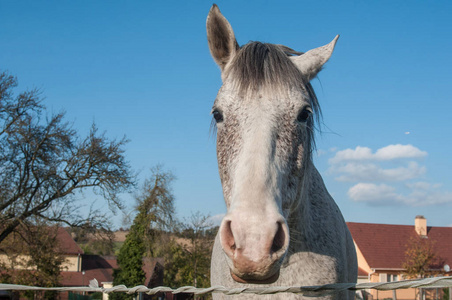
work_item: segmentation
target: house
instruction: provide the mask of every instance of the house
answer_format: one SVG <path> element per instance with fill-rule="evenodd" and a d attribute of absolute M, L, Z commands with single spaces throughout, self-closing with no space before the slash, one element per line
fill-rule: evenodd
<path fill-rule="evenodd" d="M 92 255 L 83 254 L 81 257 L 81 264 L 79 270 L 62 270 L 60 284 L 66 287 L 73 287 L 88 286 L 90 281 L 94 279 L 98 281 L 99 285 L 102 286 L 104 282 L 111 282 L 113 279 L 113 269 L 117 268 L 117 264 L 116 257 L 112 256 L 108 256 Z"/>
<path fill-rule="evenodd" d="M 406 225 L 373 224 L 348 222 L 347 224 L 353 238 L 358 258 L 358 283 L 371 282 L 385 282 L 396 281 L 406 279 L 403 275 L 404 270 L 403 265 L 406 259 L 406 254 L 407 246 L 412 238 L 416 236 L 427 239 L 432 242 L 434 250 L 440 260 L 441 265 L 432 266 L 429 268 L 437 270 L 439 275 L 448 276 L 452 275 L 450 268 L 452 265 L 452 227 L 437 227 L 427 226 L 427 220 L 422 216 L 416 216 L 414 226 Z M 373 299 L 395 298 L 399 299 L 415 299 L 416 290 L 412 289 L 403 289 L 405 290 L 387 291 L 383 291 L 369 290 L 367 295 Z M 436 290 L 429 292 L 434 299 Z"/>
<path fill-rule="evenodd" d="M 61 286 L 76 287 L 87 286 L 90 280 L 96 278 L 101 286 L 103 282 L 111 282 L 113 279 L 112 275 L 113 271 L 117 266 L 115 257 L 106 257 L 95 255 L 86 255 L 65 228 L 59 227 L 47 227 L 48 234 L 55 234 L 58 245 L 58 251 L 64 260 L 61 266 L 61 271 L 59 281 Z M 30 257 L 25 254 L 20 253 L 22 249 L 28 247 L 18 239 L 12 236 L 9 242 L 9 248 L 0 253 L 0 261 L 3 265 L 13 277 L 22 276 L 24 269 L 33 273 L 37 267 L 29 264 Z M 68 299 L 68 292 L 58 293 L 59 299 Z"/>
<path fill-rule="evenodd" d="M 53 227 L 48 230 L 55 229 L 60 254 L 65 259 L 61 266 L 60 281 L 60 285 L 66 287 L 77 287 L 88 286 L 91 280 L 96 279 L 101 287 L 107 288 L 112 287 L 113 277 L 113 270 L 118 267 L 116 257 L 112 256 L 88 255 L 80 248 L 66 229 Z M 26 270 L 32 272 L 37 268 L 34 266 L 28 266 L 29 256 L 15 252 L 10 248 L 7 254 L 0 252 L 0 264 L 10 271 L 13 274 L 21 274 L 15 271 L 21 271 Z M 145 258 L 143 261 L 143 268 L 146 274 L 146 279 L 143 284 L 148 287 L 155 287 L 163 284 L 163 267 L 164 263 L 162 258 Z M 58 298 L 63 300 L 69 298 L 69 292 L 62 292 L 58 294 Z M 108 299 L 107 294 L 104 294 L 103 299 Z"/>
<path fill-rule="evenodd" d="M 64 228 L 52 227 L 48 228 L 49 234 L 56 234 L 60 250 L 60 253 L 64 259 L 64 261 L 61 267 L 65 270 L 75 271 L 79 271 L 81 267 L 81 255 L 83 254 L 83 250 L 77 245 L 70 235 Z M 27 269 L 32 270 L 36 268 L 34 267 L 26 265 L 30 258 L 26 254 L 25 256 L 21 250 L 27 247 L 21 240 L 16 238 L 12 235 L 2 246 L 0 253 L 0 263 L 6 268 L 11 269 L 22 270 Z"/>

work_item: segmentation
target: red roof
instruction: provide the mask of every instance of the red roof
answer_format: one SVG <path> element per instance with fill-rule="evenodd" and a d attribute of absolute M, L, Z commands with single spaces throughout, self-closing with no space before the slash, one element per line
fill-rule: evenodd
<path fill-rule="evenodd" d="M 61 277 L 60 284 L 67 287 L 76 286 L 88 286 L 90 280 L 96 279 L 100 285 L 103 282 L 113 282 L 113 269 L 118 268 L 116 257 L 112 256 L 86 255 L 82 255 L 82 270 L 85 274 L 82 272 L 71 272 L 65 271 L 61 272 Z M 145 281 L 143 284 L 149 287 L 159 286 L 163 285 L 163 258 L 145 258 L 143 262 L 143 270 L 145 271 L 146 277 Z"/>
<path fill-rule="evenodd" d="M 58 245 L 62 254 L 71 255 L 83 254 L 84 252 L 78 245 L 74 240 L 72 237 L 65 228 L 59 227 L 57 233 Z"/>
<path fill-rule="evenodd" d="M 358 267 L 358 277 L 368 277 L 368 273 L 366 271 L 360 267 Z"/>
<path fill-rule="evenodd" d="M 73 255 L 84 254 L 83 250 L 79 247 L 65 228 L 52 226 L 40 229 L 41 234 L 46 232 L 43 230 L 47 230 L 47 234 L 52 236 L 56 233 L 57 240 L 59 253 L 65 255 Z M 13 243 L 11 243 L 13 247 L 10 247 L 9 251 L 13 251 L 19 253 L 23 251 L 28 247 L 23 239 L 14 239 L 14 234 L 20 234 L 27 228 L 18 227 L 17 232 L 13 232 L 11 235 L 7 237 Z M 34 233 L 34 230 L 29 232 Z"/>
<path fill-rule="evenodd" d="M 361 223 L 347 222 L 348 227 L 356 244 L 361 251 L 370 268 L 381 269 L 401 269 L 402 265 L 405 260 L 405 253 L 410 237 L 417 235 L 413 226 L 405 225 L 372 224 L 368 223 Z M 427 227 L 427 237 L 434 242 L 434 248 L 437 255 L 442 259 L 444 264 L 452 265 L 452 227 Z"/>
<path fill-rule="evenodd" d="M 89 281 L 95 279 L 97 280 L 100 285 L 103 282 L 113 282 L 113 269 L 118 267 L 117 264 L 116 257 L 112 256 L 87 255 L 83 255 L 82 260 L 82 269 L 85 273 L 84 276 L 82 272 L 73 272 L 65 271 L 61 272 L 61 280 L 60 282 L 62 286 L 85 286 L 89 285 Z"/>
<path fill-rule="evenodd" d="M 97 269 L 95 270 L 91 270 L 85 271 L 85 275 L 81 272 L 71 272 L 65 271 L 61 272 L 61 277 L 60 284 L 65 287 L 78 286 L 88 286 L 90 280 L 96 279 L 100 286 L 102 282 L 112 282 L 113 278 L 112 274 L 114 269 L 107 270 Z"/>

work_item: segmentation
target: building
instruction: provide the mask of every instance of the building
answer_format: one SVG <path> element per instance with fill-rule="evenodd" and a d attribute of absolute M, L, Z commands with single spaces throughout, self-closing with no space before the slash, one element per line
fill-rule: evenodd
<path fill-rule="evenodd" d="M 406 250 L 411 238 L 418 236 L 418 237 L 428 239 L 432 242 L 435 252 L 439 259 L 437 265 L 431 266 L 431 269 L 435 269 L 439 275 L 449 276 L 452 275 L 450 269 L 452 265 L 452 227 L 437 227 L 427 226 L 427 220 L 422 216 L 417 216 L 415 222 L 415 226 L 405 225 L 399 225 L 377 224 L 348 222 L 347 224 L 354 241 L 358 259 L 358 283 L 369 282 L 385 282 L 396 281 L 405 279 L 403 275 L 404 271 L 403 264 L 406 259 Z M 415 299 L 416 290 L 412 289 L 404 289 L 406 290 L 384 291 L 369 290 L 367 296 L 376 299 L 396 298 L 399 299 Z M 438 291 L 429 291 L 430 294 L 434 294 Z M 434 298 L 436 295 L 429 295 Z"/>
<path fill-rule="evenodd" d="M 59 251 L 64 259 L 61 268 L 66 271 L 79 272 L 81 271 L 83 250 L 77 245 L 69 233 L 63 228 L 51 227 L 48 228 L 49 234 L 56 234 L 56 238 L 58 242 Z M 22 254 L 20 249 L 23 249 L 27 247 L 21 240 L 11 237 L 12 239 L 8 241 L 11 246 L 5 246 L 8 248 L 1 249 L 0 256 L 0 262 L 5 268 L 19 270 L 27 269 L 32 270 L 36 268 L 32 266 L 28 266 L 29 256 Z"/>
<path fill-rule="evenodd" d="M 60 285 L 66 287 L 79 287 L 88 286 L 91 280 L 96 279 L 100 287 L 108 288 L 113 286 L 113 270 L 118 267 L 116 257 L 112 256 L 88 255 L 83 251 L 73 239 L 66 229 L 62 228 L 55 228 L 60 254 L 65 259 L 61 266 L 60 281 Z M 163 258 L 145 258 L 143 261 L 143 268 L 146 274 L 146 279 L 143 284 L 148 287 L 155 287 L 163 284 Z M 9 251 L 8 255 L 0 252 L 0 265 L 12 272 L 26 270 L 32 272 L 37 268 L 28 264 L 29 257 L 20 253 L 12 253 Z M 58 298 L 63 300 L 69 298 L 69 292 L 60 292 Z M 0 295 L 1 300 L 5 298 L 5 295 Z M 107 293 L 102 299 L 108 299 Z"/>

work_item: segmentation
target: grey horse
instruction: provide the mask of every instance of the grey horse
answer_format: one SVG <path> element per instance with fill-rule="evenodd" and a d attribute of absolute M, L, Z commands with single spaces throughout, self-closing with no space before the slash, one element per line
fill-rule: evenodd
<path fill-rule="evenodd" d="M 219 170 L 227 212 L 221 224 L 213 249 L 211 268 L 211 284 L 229 287 L 268 286 L 305 286 L 344 282 L 357 282 L 357 259 L 353 241 L 339 208 L 329 194 L 312 160 L 315 121 L 319 118 L 320 109 L 317 99 L 310 83 L 330 57 L 335 46 L 338 36 L 329 44 L 309 51 L 303 54 L 281 45 L 252 42 L 240 47 L 236 40 L 231 25 L 214 4 L 207 17 L 207 34 L 210 51 L 221 72 L 223 84 L 215 100 L 212 111 L 217 133 L 217 154 Z M 226 296 L 220 293 L 214 293 L 214 299 L 232 298 L 263 299 L 302 299 L 302 296 L 291 294 Z M 354 299 L 354 292 L 341 292 L 331 295 L 322 296 L 323 299 Z"/>

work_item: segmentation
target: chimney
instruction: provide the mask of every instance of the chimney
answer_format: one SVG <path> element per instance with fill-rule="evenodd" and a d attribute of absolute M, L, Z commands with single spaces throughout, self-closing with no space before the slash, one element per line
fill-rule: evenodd
<path fill-rule="evenodd" d="M 427 235 L 427 221 L 424 216 L 420 215 L 419 215 L 415 217 L 415 230 L 418 235 L 422 237 L 426 237 Z"/>

